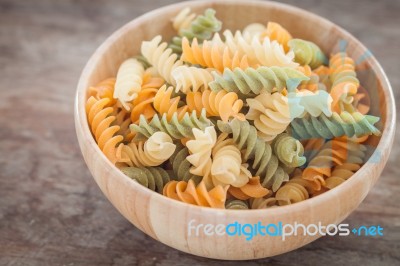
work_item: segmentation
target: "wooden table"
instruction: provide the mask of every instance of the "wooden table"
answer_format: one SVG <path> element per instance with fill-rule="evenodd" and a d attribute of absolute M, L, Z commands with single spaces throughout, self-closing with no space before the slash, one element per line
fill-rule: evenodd
<path fill-rule="evenodd" d="M 236 262 L 221 262 L 188 255 L 172 249 L 151 239 L 135 228 L 116 211 L 102 194 L 91 177 L 83 160 L 76 140 L 73 119 L 73 107 L 75 87 L 82 68 L 94 50 L 110 33 L 137 16 L 157 7 L 176 1 L 170 0 L 144 1 L 68 0 L 62 1 L 40 0 L 31 1 L 0 0 L 0 115 L 0 265 L 171 265 L 207 264 L 214 265 L 236 265 Z M 325 237 L 293 252 L 268 259 L 246 262 L 247 265 L 400 265 L 400 183 L 398 179 L 400 133 L 398 132 L 390 159 L 379 181 L 360 207 L 345 221 L 352 225 L 381 225 L 384 229 L 384 237 Z M 384 67 L 394 88 L 396 99 L 400 101 L 400 51 L 398 46 L 400 42 L 400 2 L 391 0 L 371 1 L 307 1 L 285 0 L 290 3 L 324 16 L 347 29 L 369 47 Z"/>

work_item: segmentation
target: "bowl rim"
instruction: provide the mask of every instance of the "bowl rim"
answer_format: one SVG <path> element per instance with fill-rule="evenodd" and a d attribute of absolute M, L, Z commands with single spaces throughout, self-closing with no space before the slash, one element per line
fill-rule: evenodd
<path fill-rule="evenodd" d="M 88 139 L 90 145 L 94 146 L 103 163 L 105 163 L 120 177 L 130 182 L 133 187 L 140 190 L 148 197 L 153 197 L 171 204 L 195 211 L 199 211 L 217 215 L 225 214 L 226 215 L 239 215 L 245 213 L 255 215 L 278 215 L 289 212 L 293 210 L 305 209 L 314 205 L 318 205 L 330 200 L 346 186 L 354 186 L 355 183 L 362 182 L 362 171 L 368 168 L 374 168 L 374 164 L 372 160 L 375 156 L 379 156 L 379 151 L 387 149 L 390 154 L 391 144 L 394 138 L 396 119 L 395 104 L 393 91 L 389 81 L 379 62 L 372 53 L 368 59 L 375 64 L 371 68 L 376 75 L 381 77 L 383 97 L 386 103 L 386 118 L 380 139 L 378 143 L 370 157 L 355 174 L 345 182 L 334 188 L 315 197 L 299 202 L 288 205 L 265 209 L 249 209 L 243 210 L 221 209 L 199 206 L 186 203 L 169 198 L 161 194 L 151 190 L 139 184 L 122 173 L 102 152 L 94 139 L 88 124 L 85 109 L 87 86 L 83 86 L 99 61 L 103 52 L 110 48 L 114 40 L 122 37 L 124 32 L 140 22 L 150 15 L 154 16 L 158 13 L 162 13 L 170 9 L 201 6 L 226 5 L 236 4 L 247 5 L 262 5 L 268 8 L 286 9 L 288 11 L 300 13 L 304 15 L 318 20 L 323 24 L 334 26 L 340 33 L 353 41 L 360 48 L 366 51 L 369 51 L 360 41 L 347 31 L 333 22 L 314 13 L 292 5 L 270 1 L 250 0 L 227 0 L 223 1 L 213 0 L 192 0 L 163 6 L 145 13 L 127 23 L 108 36 L 94 52 L 82 70 L 77 87 L 76 91 L 74 107 L 74 114 L 75 118 L 78 123 L 75 123 L 76 131 L 80 130 L 83 135 L 92 136 Z M 76 125 L 80 125 L 79 130 Z M 386 165 L 387 157 L 384 162 Z"/>

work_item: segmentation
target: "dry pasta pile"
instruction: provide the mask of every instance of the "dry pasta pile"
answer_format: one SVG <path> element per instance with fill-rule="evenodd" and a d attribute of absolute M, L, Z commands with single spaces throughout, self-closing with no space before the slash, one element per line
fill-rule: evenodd
<path fill-rule="evenodd" d="M 221 31 L 221 24 L 212 8 L 199 15 L 192 13 L 190 9 L 184 9 L 171 21 L 177 35 L 168 43 L 163 41 L 161 36 L 142 42 L 140 55 L 125 60 L 120 66 L 116 76 L 105 80 L 90 89 L 86 107 L 88 122 L 100 149 L 126 175 L 146 187 L 178 201 L 206 207 L 234 209 L 259 209 L 296 203 L 325 192 L 339 185 L 353 175 L 362 166 L 366 152 L 365 142 L 369 136 L 382 134 L 375 125 L 380 118 L 368 115 L 370 100 L 367 92 L 360 84 L 355 71 L 355 62 L 343 52 L 332 54 L 329 59 L 314 42 L 293 38 L 287 30 L 277 23 L 251 24 L 241 31 Z"/>

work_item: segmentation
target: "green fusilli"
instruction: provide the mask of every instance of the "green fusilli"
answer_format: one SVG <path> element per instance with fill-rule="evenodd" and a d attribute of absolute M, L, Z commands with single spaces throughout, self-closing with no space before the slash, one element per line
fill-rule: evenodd
<path fill-rule="evenodd" d="M 248 203 L 245 201 L 237 199 L 235 199 L 226 202 L 225 207 L 226 209 L 239 210 L 249 209 Z"/>
<path fill-rule="evenodd" d="M 169 46 L 173 51 L 174 53 L 181 54 L 182 52 L 182 38 L 185 37 L 192 41 L 195 37 L 200 43 L 204 40 L 210 39 L 212 37 L 213 33 L 217 32 L 221 30 L 222 23 L 215 16 L 216 11 L 210 8 L 205 11 L 204 15 L 200 15 L 195 18 L 191 23 L 189 29 L 183 29 L 180 36 L 174 36 Z"/>
<path fill-rule="evenodd" d="M 286 133 L 282 133 L 277 136 L 274 140 L 272 145 L 275 153 L 279 160 L 289 167 L 295 167 L 302 166 L 306 161 L 306 157 L 302 155 L 304 155 L 304 149 L 302 144 L 297 140 L 288 134 Z"/>
<path fill-rule="evenodd" d="M 294 51 L 295 55 L 295 61 L 302 65 L 309 65 L 313 70 L 323 64 L 327 66 L 328 60 L 325 55 L 319 47 L 313 42 L 307 41 L 300 39 L 293 39 L 288 42 L 288 46 Z"/>
<path fill-rule="evenodd" d="M 213 72 L 215 80 L 209 83 L 209 85 L 213 91 L 217 91 L 224 90 L 237 93 L 240 98 L 244 99 L 258 95 L 263 89 L 270 93 L 274 90 L 281 91 L 286 88 L 290 91 L 294 91 L 301 82 L 310 79 L 298 70 L 288 67 L 268 67 L 262 66 L 255 69 L 250 67 L 243 70 L 239 68 L 235 68 L 234 70 L 226 69 L 222 75 Z"/>
<path fill-rule="evenodd" d="M 169 161 L 172 167 L 174 174 L 174 180 L 180 181 L 184 181 L 188 182 L 189 180 L 193 180 L 196 185 L 197 185 L 201 182 L 202 178 L 201 176 L 194 175 L 189 172 L 190 168 L 192 167 L 191 163 L 187 160 L 189 153 L 188 149 L 184 146 L 180 144 L 178 144 L 174 153 L 170 158 Z"/>
<path fill-rule="evenodd" d="M 140 184 L 152 190 L 157 192 L 162 193 L 164 185 L 171 180 L 169 173 L 161 167 L 125 167 L 120 170 L 130 178 L 137 181 Z"/>
<path fill-rule="evenodd" d="M 379 136 L 382 133 L 373 125 L 378 122 L 380 118 L 366 114 L 365 116 L 358 112 L 350 113 L 345 111 L 340 114 L 335 113 L 329 118 L 323 114 L 318 117 L 310 117 L 298 119 L 294 119 L 291 124 L 292 135 L 297 139 L 323 138 L 328 139 L 345 135 L 351 137 L 356 136 L 371 135 L 371 134 Z"/>
<path fill-rule="evenodd" d="M 225 123 L 219 120 L 217 124 L 220 131 L 226 133 L 231 134 L 234 141 L 240 150 L 245 150 L 243 156 L 245 161 L 249 160 L 253 160 L 251 168 L 256 171 L 255 176 L 260 176 L 261 182 L 262 185 L 267 188 L 271 188 L 275 192 L 282 184 L 282 183 L 289 180 L 288 174 L 285 172 L 279 164 L 279 160 L 273 153 L 271 146 L 266 142 L 257 136 L 257 131 L 255 127 L 250 125 L 248 121 L 241 121 L 237 119 L 233 119 L 230 123 Z"/>
<path fill-rule="evenodd" d="M 162 115 L 162 117 L 155 115 L 149 123 L 142 114 L 140 117 L 139 125 L 133 124 L 130 125 L 130 130 L 137 133 L 133 141 L 137 141 L 149 138 L 151 136 L 156 132 L 161 131 L 169 134 L 172 138 L 176 139 L 189 138 L 193 138 L 192 128 L 197 128 L 203 130 L 208 126 L 212 125 L 211 121 L 206 117 L 206 112 L 204 108 L 198 118 L 196 114 L 196 110 L 191 113 L 186 113 L 181 120 L 179 120 L 176 112 L 169 121 L 167 118 L 167 114 Z"/>

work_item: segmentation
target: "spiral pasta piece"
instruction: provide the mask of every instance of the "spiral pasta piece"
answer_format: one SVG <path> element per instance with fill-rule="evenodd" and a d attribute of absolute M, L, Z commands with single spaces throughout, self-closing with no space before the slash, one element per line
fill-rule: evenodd
<path fill-rule="evenodd" d="M 350 107 L 353 101 L 353 97 L 357 92 L 359 85 L 359 81 L 356 76 L 355 68 L 355 64 L 354 60 L 348 57 L 346 53 L 341 53 L 341 52 L 332 56 L 329 63 L 330 71 L 330 79 L 332 83 L 331 91 L 330 92 L 333 99 L 332 107 L 334 111 L 339 112 L 346 109 L 346 105 Z"/>
<path fill-rule="evenodd" d="M 296 168 L 292 174 L 290 180 L 285 184 L 290 183 L 296 183 L 300 185 L 306 189 L 310 197 L 315 196 L 326 190 L 322 187 L 321 188 L 321 184 L 317 182 L 318 183 L 303 178 L 303 170 L 305 169 Z M 290 203 L 287 201 L 286 199 L 286 203 Z"/>
<path fill-rule="evenodd" d="M 287 67 L 266 67 L 262 66 L 255 69 L 253 68 L 247 68 L 244 70 L 236 67 L 233 71 L 226 68 L 222 75 L 215 73 L 213 73 L 215 80 L 208 84 L 213 91 L 217 91 L 224 90 L 228 92 L 234 92 L 238 94 L 239 98 L 244 98 L 253 97 L 261 93 L 261 91 L 271 92 L 276 91 L 281 92 L 285 87 L 289 91 L 294 91 L 303 80 L 308 80 L 309 78 L 295 69 Z"/>
<path fill-rule="evenodd" d="M 292 38 L 291 34 L 282 26 L 278 23 L 269 21 L 267 24 L 267 26 L 265 31 L 261 32 L 260 37 L 263 38 L 268 37 L 272 40 L 275 40 L 282 45 L 285 51 L 288 52 L 290 49 L 288 45 L 288 43 Z"/>
<path fill-rule="evenodd" d="M 279 160 L 289 167 L 295 167 L 302 166 L 306 161 L 306 157 L 302 155 L 304 155 L 304 149 L 302 144 L 297 140 L 292 137 L 286 133 L 282 133 L 277 136 L 272 144 L 274 153 L 278 158 Z"/>
<path fill-rule="evenodd" d="M 262 40 L 267 37 L 271 40 L 275 40 L 276 41 L 283 46 L 284 49 L 287 53 L 290 49 L 288 43 L 292 38 L 291 34 L 281 25 L 278 23 L 271 21 L 267 23 L 267 27 L 262 24 L 258 23 L 252 23 L 245 27 L 243 31 L 243 35 L 247 37 L 248 36 L 257 36 Z"/>
<path fill-rule="evenodd" d="M 266 30 L 266 26 L 264 24 L 258 23 L 250 23 L 242 30 L 243 36 L 251 38 L 254 36 L 260 36 L 260 34 Z"/>
<path fill-rule="evenodd" d="M 279 206 L 289 205 L 295 203 L 303 201 L 311 197 L 311 196 L 315 196 L 326 191 L 327 190 L 320 186 L 320 184 L 302 178 L 302 172 L 301 170 L 292 178 L 275 193 L 275 198 Z"/>
<path fill-rule="evenodd" d="M 139 62 L 141 63 L 145 70 L 149 70 L 147 69 L 151 68 L 151 65 L 143 55 L 139 54 L 140 55 L 137 55 L 133 58 L 135 59 Z M 146 71 L 145 74 L 146 76 Z"/>
<path fill-rule="evenodd" d="M 114 106 L 117 102 L 117 101 L 113 96 L 114 92 L 114 88 L 116 80 L 115 78 L 109 78 L 102 81 L 95 86 L 90 87 L 89 90 L 89 97 L 93 96 L 95 98 L 98 100 L 105 98 L 109 99 L 108 107 L 109 106 Z"/>
<path fill-rule="evenodd" d="M 245 120 L 244 114 L 240 113 L 243 106 L 243 101 L 239 99 L 237 94 L 233 92 L 229 92 L 223 91 L 216 92 L 209 90 L 204 90 L 202 93 L 198 92 L 188 92 L 186 98 L 187 104 L 189 111 L 195 111 L 200 112 L 203 108 L 207 111 L 207 116 L 217 116 L 221 117 L 222 121 L 227 122 L 231 118 L 237 118 L 241 120 Z"/>
<path fill-rule="evenodd" d="M 176 22 L 176 26 L 180 28 L 179 36 L 174 36 L 169 47 L 172 48 L 173 52 L 178 54 L 182 53 L 182 37 L 186 37 L 188 40 L 192 40 L 195 38 L 200 42 L 211 38 L 213 33 L 217 32 L 221 29 L 222 23 L 215 16 L 216 11 L 210 8 L 205 11 L 203 15 L 199 15 L 191 21 L 189 26 L 187 28 L 187 24 L 191 19 L 190 10 L 185 12 L 183 11 L 179 14 L 179 18 Z"/>
<path fill-rule="evenodd" d="M 240 200 L 236 199 L 234 199 L 226 202 L 225 207 L 227 209 L 238 210 L 242 210 L 249 209 L 248 203 L 245 201 Z"/>
<path fill-rule="evenodd" d="M 235 146 L 232 139 L 227 139 L 228 134 L 221 134 L 215 144 L 212 150 L 212 156 L 211 173 L 211 177 L 213 185 L 230 185 L 234 187 L 241 187 L 245 185 L 248 181 L 252 174 L 242 165 L 241 153 L 239 149 Z"/>
<path fill-rule="evenodd" d="M 242 200 L 246 200 L 252 198 L 260 198 L 265 196 L 269 194 L 269 190 L 263 187 L 260 182 L 260 177 L 256 176 L 258 177 L 254 177 L 250 178 L 246 184 L 240 187 L 235 187 L 233 186 L 229 187 L 228 191 L 231 195 L 237 199 Z"/>
<path fill-rule="evenodd" d="M 131 123 L 130 114 L 125 108 L 120 108 L 116 103 L 113 107 L 113 112 L 111 115 L 115 116 L 115 120 L 112 124 L 118 125 L 120 128 L 117 134 L 123 136 L 124 140 L 124 142 L 129 142 L 133 139 L 133 135 L 130 130 L 129 127 Z"/>
<path fill-rule="evenodd" d="M 167 134 L 163 132 L 156 132 L 145 142 L 133 143 L 133 142 L 126 144 L 122 144 L 118 147 L 117 152 L 117 163 L 124 163 L 130 166 L 140 167 L 147 166 L 157 166 L 169 159 L 175 150 L 176 146 L 172 141 L 171 137 Z"/>
<path fill-rule="evenodd" d="M 303 90 L 307 90 L 313 92 L 315 92 L 319 90 L 326 90 L 327 87 L 322 83 L 320 83 L 320 78 L 318 74 L 311 69 L 309 65 L 304 65 L 306 66 L 300 66 L 296 68 L 298 70 L 310 79 L 306 81 L 302 81 L 300 85 L 298 86 L 298 90 L 303 91 Z"/>
<path fill-rule="evenodd" d="M 328 117 L 332 116 L 332 98 L 328 92 L 321 90 L 313 92 L 306 90 L 302 90 L 304 91 L 292 92 L 287 94 L 289 105 L 294 117 L 303 117 L 308 114 L 314 117 L 318 117 L 323 113 Z M 296 114 L 297 110 L 291 107 L 293 106 L 299 106 L 305 109 L 302 114 Z"/>
<path fill-rule="evenodd" d="M 190 170 L 191 174 L 202 176 L 209 176 L 211 170 L 212 162 L 211 157 L 212 149 L 215 144 L 217 139 L 216 132 L 214 126 L 209 126 L 203 131 L 193 127 L 193 133 L 194 139 L 186 142 L 186 145 L 188 149 L 190 154 L 187 159 L 193 166 Z"/>
<path fill-rule="evenodd" d="M 115 117 L 115 119 L 112 123 L 112 125 L 116 125 L 120 127 L 116 135 L 121 135 L 125 139 L 122 141 L 130 141 L 132 137 L 129 128 L 130 123 L 129 114 L 113 96 L 115 83 L 115 78 L 109 78 L 102 81 L 95 86 L 89 87 L 89 97 L 93 97 L 98 100 L 105 99 L 109 99 L 108 103 L 103 107 L 113 107 L 113 112 L 109 115 Z"/>
<path fill-rule="evenodd" d="M 276 41 L 272 41 L 267 37 L 261 39 L 256 36 L 249 38 L 247 36 L 243 36 L 241 32 L 237 31 L 235 34 L 228 30 L 226 30 L 223 34 L 225 38 L 225 42 L 222 41 L 217 33 L 213 38 L 213 42 L 221 47 L 228 47 L 231 53 L 239 52 L 239 54 L 243 55 L 247 55 L 247 58 L 251 66 L 263 65 L 268 67 L 272 66 L 291 67 L 296 67 L 299 65 L 294 62 L 294 53 L 291 51 L 286 53 L 281 45 Z"/>
<path fill-rule="evenodd" d="M 92 96 L 88 99 L 86 106 L 86 110 L 88 122 L 95 139 L 100 149 L 105 155 L 113 164 L 117 161 L 116 154 L 116 147 L 119 143 L 123 141 L 123 136 L 115 134 L 121 129 L 118 125 L 111 125 L 115 120 L 115 116 L 112 116 L 113 111 L 113 107 L 106 107 L 109 103 L 111 99 L 105 98 L 98 100 Z"/>
<path fill-rule="evenodd" d="M 165 113 L 162 117 L 158 115 L 153 116 L 152 120 L 149 123 L 144 116 L 140 116 L 140 120 L 139 125 L 133 124 L 132 123 L 130 127 L 131 131 L 136 132 L 135 141 L 143 140 L 148 138 L 156 132 L 160 131 L 164 132 L 168 134 L 174 139 L 193 138 L 192 128 L 197 128 L 203 130 L 208 126 L 212 125 L 212 123 L 206 116 L 205 110 L 204 109 L 198 118 L 196 114 L 196 111 L 194 111 L 190 114 L 186 113 L 180 121 L 176 112 L 169 121 Z"/>
<path fill-rule="evenodd" d="M 280 206 L 288 205 L 302 201 L 303 201 L 309 198 L 309 195 L 305 187 L 300 184 L 297 183 L 295 179 L 292 183 L 290 179 L 289 182 L 282 186 L 276 193 L 275 198 Z"/>
<path fill-rule="evenodd" d="M 293 105 L 289 105 L 288 98 L 279 93 L 272 93 L 264 92 L 253 99 L 250 98 L 246 100 L 250 108 L 245 117 L 249 120 L 254 120 L 254 125 L 257 129 L 260 137 L 267 141 L 271 141 L 279 134 L 286 130 L 286 129 L 295 116 L 296 115 L 302 114 L 304 109 L 293 101 Z"/>
<path fill-rule="evenodd" d="M 219 44 L 214 43 L 209 41 L 204 41 L 201 47 L 196 38 L 194 39 L 190 45 L 188 38 L 183 38 L 182 43 L 182 55 L 181 60 L 193 64 L 197 64 L 201 66 L 209 68 L 213 68 L 221 72 L 226 68 L 233 69 L 237 67 L 245 69 L 250 66 L 247 59 L 247 55 L 242 55 L 241 56 L 239 52 L 231 53 L 228 47 L 224 47 Z"/>
<path fill-rule="evenodd" d="M 181 35 L 183 30 L 190 28 L 191 23 L 192 23 L 196 16 L 196 14 L 195 13 L 191 13 L 191 9 L 189 7 L 182 9 L 172 20 L 172 24 L 174 29 L 178 32 L 179 35 Z"/>
<path fill-rule="evenodd" d="M 292 49 L 295 55 L 295 61 L 303 65 L 309 65 L 313 70 L 321 65 L 326 65 L 328 61 L 327 57 L 325 55 L 322 51 L 316 44 L 312 42 L 299 39 L 293 39 L 288 42 L 288 46 Z"/>
<path fill-rule="evenodd" d="M 163 195 L 176 200 L 195 205 L 207 207 L 225 209 L 225 204 L 228 186 L 224 187 L 220 186 L 220 185 L 208 190 L 203 182 L 196 186 L 192 179 L 187 182 L 183 181 L 171 181 L 167 183 L 164 187 L 163 191 Z"/>
<path fill-rule="evenodd" d="M 187 112 L 188 108 L 186 105 L 181 107 L 178 107 L 179 102 L 180 100 L 180 96 L 174 97 L 172 99 L 173 87 L 169 86 L 167 89 L 167 85 L 163 85 L 157 92 L 154 98 L 154 100 L 153 105 L 155 110 L 161 115 L 166 114 L 167 120 L 171 120 L 174 114 L 177 114 L 178 120 L 181 120 L 183 117 Z"/>
<path fill-rule="evenodd" d="M 142 89 L 138 94 L 137 98 L 133 100 L 131 114 L 130 113 L 131 122 L 137 124 L 139 121 L 140 115 L 142 115 L 148 120 L 153 117 L 157 113 L 153 106 L 154 99 L 157 93 L 159 88 L 164 84 L 164 80 L 160 78 L 152 77 L 149 75 L 144 78 L 143 82 Z"/>
<path fill-rule="evenodd" d="M 366 147 L 361 144 L 355 142 L 351 140 L 342 138 L 340 139 L 334 139 L 325 143 L 315 157 L 311 159 L 308 165 L 304 170 L 302 174 L 302 178 L 310 181 L 314 182 L 317 187 L 318 188 L 314 190 L 320 190 L 322 186 L 326 186 L 325 179 L 331 176 L 331 171 L 333 167 L 347 163 L 354 163 L 361 164 L 365 156 Z"/>
<path fill-rule="evenodd" d="M 344 164 L 336 166 L 333 170 L 330 177 L 328 177 L 325 181 L 325 187 L 329 189 L 332 189 L 337 186 L 344 182 L 348 179 L 357 171 L 362 167 L 358 164 L 354 163 L 344 163 Z"/>
<path fill-rule="evenodd" d="M 124 167 L 120 169 L 125 175 L 141 184 L 141 185 L 162 194 L 164 185 L 168 183 L 171 179 L 167 171 L 166 171 L 160 167 Z"/>
<path fill-rule="evenodd" d="M 302 140 L 301 142 L 304 148 L 304 156 L 306 157 L 306 161 L 310 161 L 316 154 L 325 143 L 325 139 L 319 138 L 314 138 L 316 139 L 312 139 Z"/>
<path fill-rule="evenodd" d="M 142 42 L 141 48 L 141 52 L 144 57 L 155 69 L 164 80 L 175 87 L 175 81 L 172 76 L 172 71 L 183 64 L 182 60 L 178 60 L 178 55 L 173 53 L 171 49 L 167 47 L 167 43 L 161 42 L 163 38 L 159 35 L 155 37 L 150 41 L 146 41 Z"/>
<path fill-rule="evenodd" d="M 356 110 L 362 114 L 364 115 L 368 113 L 370 109 L 371 101 L 369 94 L 362 86 L 359 86 L 358 90 L 356 95 L 353 96 L 353 105 L 355 109 Z"/>
<path fill-rule="evenodd" d="M 329 88 L 331 88 L 330 73 L 331 71 L 329 67 L 322 65 L 313 70 L 314 73 L 318 76 L 320 84 L 323 84 L 326 89 Z"/>
<path fill-rule="evenodd" d="M 318 117 L 312 117 L 294 119 L 291 124 L 291 131 L 294 137 L 298 139 L 323 138 L 328 139 L 332 139 L 333 137 L 348 136 L 350 137 L 355 136 L 359 137 L 365 135 L 374 135 L 378 136 L 382 133 L 373 125 L 378 122 L 379 118 L 374 116 L 366 115 L 365 116 L 358 112 L 350 113 L 344 111 L 340 114 L 334 112 L 330 118 L 322 114 Z"/>
<path fill-rule="evenodd" d="M 200 176 L 194 175 L 190 173 L 191 163 L 186 159 L 189 155 L 189 151 L 188 150 L 185 146 L 181 145 L 177 145 L 177 147 L 174 153 L 170 158 L 169 161 L 172 167 L 173 172 L 174 172 L 175 179 L 178 181 L 184 181 L 188 182 L 189 180 L 193 180 L 196 185 L 200 183 L 203 178 L 204 177 Z"/>
<path fill-rule="evenodd" d="M 309 163 L 308 165 L 304 170 L 302 176 L 303 179 L 313 182 L 317 190 L 321 190 L 321 186 L 325 186 L 325 178 L 331 175 L 331 168 L 336 165 L 340 165 L 346 156 L 346 154 L 341 150 L 338 151 L 333 149 L 334 148 L 325 145 Z"/>
<path fill-rule="evenodd" d="M 130 108 L 127 104 L 136 98 L 141 89 L 143 79 L 144 71 L 144 67 L 137 59 L 131 58 L 124 61 L 119 67 L 116 79 L 114 92 L 113 97 L 119 100 L 122 105 L 126 110 L 130 110 Z"/>
<path fill-rule="evenodd" d="M 253 160 L 251 167 L 256 171 L 255 176 L 260 176 L 262 186 L 275 191 L 282 185 L 282 183 L 289 180 L 288 174 L 285 172 L 279 164 L 278 158 L 273 154 L 271 146 L 266 142 L 257 136 L 257 132 L 256 128 L 250 125 L 248 121 L 241 121 L 237 119 L 234 119 L 226 124 L 221 121 L 218 121 L 218 127 L 221 132 L 231 134 L 234 142 L 235 142 L 239 149 L 244 151 L 242 156 L 244 161 Z"/>
<path fill-rule="evenodd" d="M 361 164 L 363 163 L 366 156 L 367 147 L 358 141 L 362 141 L 362 139 L 343 137 L 339 138 L 334 138 L 331 142 L 334 149 L 339 150 L 345 155 L 343 159 L 343 163 L 352 163 Z M 330 143 L 326 144 L 324 145 L 330 145 L 328 144 Z"/>
<path fill-rule="evenodd" d="M 176 92 L 180 91 L 186 94 L 190 91 L 194 92 L 201 91 L 208 89 L 208 83 L 214 80 L 211 74 L 210 70 L 200 68 L 196 67 L 191 67 L 184 65 L 185 66 L 180 66 L 173 70 L 172 75 L 175 81 L 176 85 Z"/>
<path fill-rule="evenodd" d="M 273 197 L 273 193 L 271 192 L 266 195 L 266 196 L 259 198 L 253 198 L 249 199 L 251 209 L 265 209 L 274 207 L 278 206 L 277 200 Z"/>

